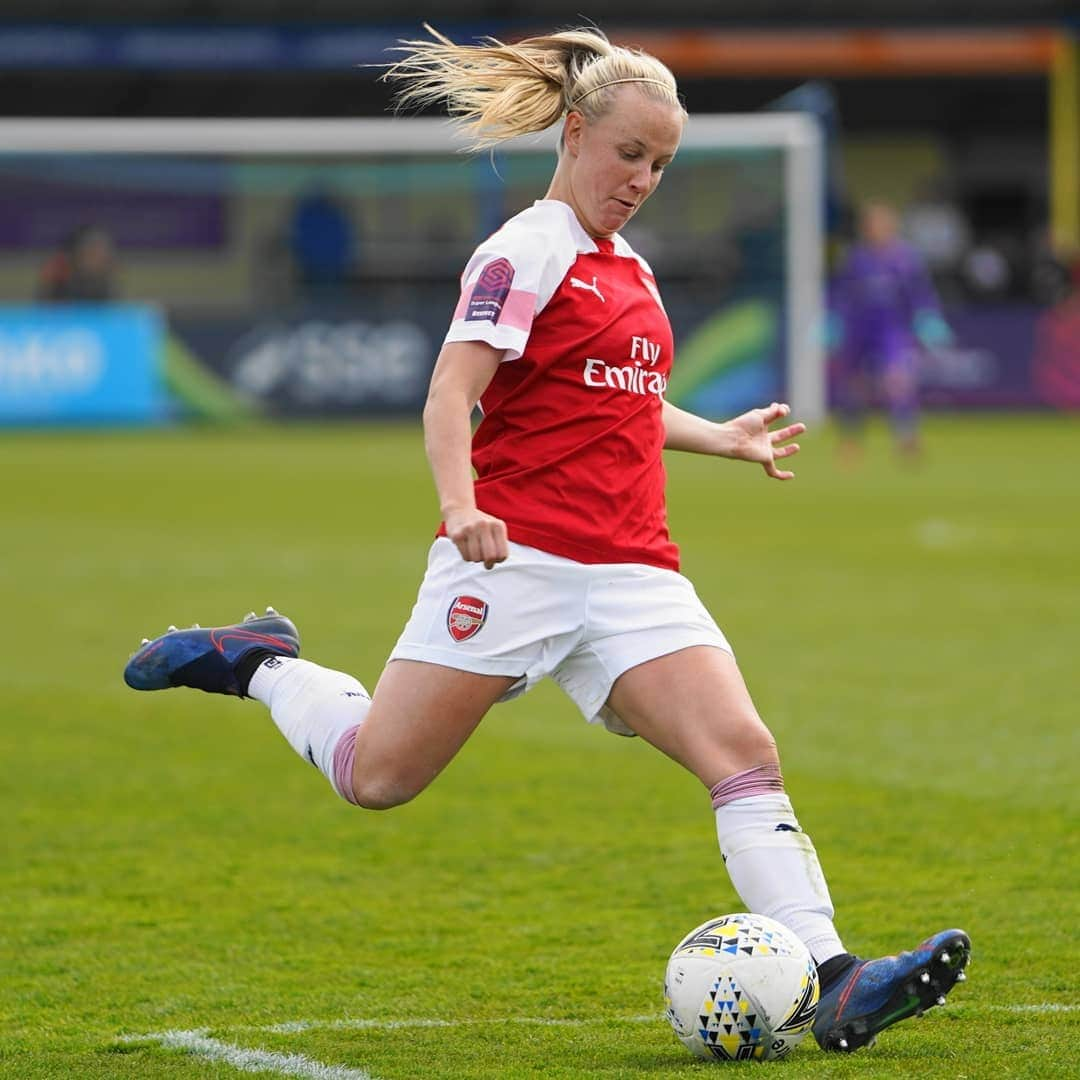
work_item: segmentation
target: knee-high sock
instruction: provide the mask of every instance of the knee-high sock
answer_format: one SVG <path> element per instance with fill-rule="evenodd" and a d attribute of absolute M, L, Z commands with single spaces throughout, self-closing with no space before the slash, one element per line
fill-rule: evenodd
<path fill-rule="evenodd" d="M 818 965 L 845 951 L 833 924 L 834 911 L 829 891 L 812 842 L 799 825 L 783 786 L 778 765 L 768 765 L 734 775 L 712 789 L 719 844 L 732 884 L 749 911 L 772 917 L 789 928 L 804 942 Z"/>
<path fill-rule="evenodd" d="M 321 771 L 338 795 L 350 802 L 355 802 L 351 785 L 351 770 L 356 730 L 366 717 L 371 703 L 370 695 L 359 681 L 350 675 L 322 667 L 304 659 L 272 657 L 263 662 L 252 675 L 247 694 L 267 706 L 275 723 L 295 751 Z"/>

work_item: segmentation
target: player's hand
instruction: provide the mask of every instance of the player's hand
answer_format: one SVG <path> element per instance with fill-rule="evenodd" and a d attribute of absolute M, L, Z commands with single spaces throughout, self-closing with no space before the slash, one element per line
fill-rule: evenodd
<path fill-rule="evenodd" d="M 807 425 L 797 422 L 775 430 L 769 430 L 772 424 L 789 416 L 791 410 L 788 404 L 774 402 L 767 407 L 751 410 L 729 421 L 728 425 L 734 437 L 731 457 L 760 463 L 769 477 L 781 480 L 793 479 L 794 473 L 777 467 L 777 461 L 795 454 L 800 450 L 799 444 L 787 441 L 805 432 Z"/>
<path fill-rule="evenodd" d="M 445 521 L 447 535 L 456 546 L 464 560 L 470 562 L 482 562 L 487 570 L 497 564 L 506 560 L 509 554 L 507 531 L 504 521 L 475 508 L 446 512 Z"/>

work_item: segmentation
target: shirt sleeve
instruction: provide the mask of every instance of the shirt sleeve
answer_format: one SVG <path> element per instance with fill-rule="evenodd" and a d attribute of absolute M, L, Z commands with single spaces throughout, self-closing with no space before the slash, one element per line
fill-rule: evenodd
<path fill-rule="evenodd" d="M 906 280 L 907 290 L 913 316 L 924 310 L 939 312 L 941 305 L 930 275 L 921 256 L 913 250 L 909 250 L 907 254 L 906 267 Z"/>
<path fill-rule="evenodd" d="M 504 352 L 504 360 L 518 359 L 525 350 L 534 319 L 550 298 L 557 283 L 551 284 L 557 269 L 551 244 L 531 230 L 504 227 L 481 245 L 470 259 L 462 276 L 461 292 L 445 342 L 482 341 Z"/>

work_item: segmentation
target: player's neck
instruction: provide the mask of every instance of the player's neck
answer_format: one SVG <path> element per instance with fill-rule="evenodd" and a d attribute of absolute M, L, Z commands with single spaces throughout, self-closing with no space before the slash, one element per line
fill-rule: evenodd
<path fill-rule="evenodd" d="M 600 232 L 590 225 L 582 211 L 578 201 L 574 196 L 573 187 L 570 181 L 569 175 L 560 161 L 544 199 L 563 202 L 570 207 L 582 229 L 594 239 L 610 239 L 613 234 Z"/>

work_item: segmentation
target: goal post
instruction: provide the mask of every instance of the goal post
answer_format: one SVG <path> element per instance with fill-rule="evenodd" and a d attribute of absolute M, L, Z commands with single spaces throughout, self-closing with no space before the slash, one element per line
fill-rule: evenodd
<path fill-rule="evenodd" d="M 380 270 L 405 282 L 411 266 L 419 283 L 437 271 L 455 284 L 449 260 L 426 259 L 424 244 L 452 255 L 457 267 L 508 206 L 513 211 L 542 195 L 557 137 L 554 130 L 506 143 L 495 152 L 462 159 L 463 137 L 444 118 L 382 117 L 351 119 L 0 119 L 0 202 L 28 198 L 39 214 L 52 184 L 69 210 L 74 189 L 81 191 L 92 214 L 92 188 L 115 183 L 119 193 L 141 188 L 215 197 L 226 215 L 244 204 L 321 187 L 354 202 L 365 227 L 364 292 L 376 290 Z M 676 330 L 676 372 L 684 342 L 695 382 L 685 382 L 688 407 L 708 413 L 768 392 L 786 394 L 799 418 L 814 422 L 826 413 L 823 343 L 823 140 L 816 120 L 800 112 L 693 116 L 687 125 L 677 160 L 666 173 L 663 187 L 627 227 L 628 240 L 653 264 Z M 124 251 L 135 293 L 141 281 L 160 285 L 158 300 L 167 310 L 225 304 L 227 289 L 210 287 L 210 277 L 230 260 L 227 249 L 181 258 L 160 247 L 140 253 L 136 244 Z M 0 249 L 9 268 L 40 260 L 44 250 L 21 252 L 0 216 Z M 25 302 L 11 273 L 0 272 L 0 301 Z M 435 218 L 442 209 L 451 225 L 454 216 L 469 219 L 445 243 Z M 415 240 L 386 238 L 389 216 L 418 231 Z M 222 226 L 219 245 L 239 244 L 238 229 Z M 777 377 L 762 377 L 765 350 Z M 152 214 L 152 199 L 140 210 L 136 199 L 130 212 Z M 186 265 L 191 287 L 177 285 Z M 247 302 L 238 291 L 232 306 Z"/>

